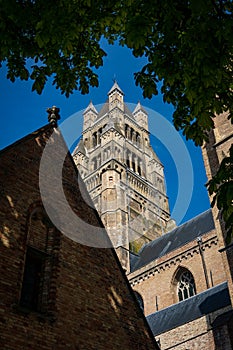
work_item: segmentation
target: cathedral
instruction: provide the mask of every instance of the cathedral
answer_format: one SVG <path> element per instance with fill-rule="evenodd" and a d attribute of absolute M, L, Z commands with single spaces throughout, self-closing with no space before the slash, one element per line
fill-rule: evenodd
<path fill-rule="evenodd" d="M 116 81 L 109 92 L 107 100 L 99 112 L 91 102 L 83 113 L 84 120 L 82 137 L 71 155 L 68 150 L 58 125 L 59 109 L 55 107 L 48 109 L 49 123 L 0 151 L 0 263 L 0 348 L 4 350 L 65 350 L 98 350 L 117 349 L 132 350 L 233 350 L 233 243 L 226 245 L 224 237 L 224 225 L 215 206 L 177 227 L 170 213 L 166 191 L 163 165 L 151 146 L 147 112 L 139 102 L 132 112 L 124 101 L 124 94 Z M 232 140 L 232 127 L 226 115 L 215 117 L 215 128 L 209 134 L 210 142 L 202 147 L 204 163 L 208 180 L 215 174 L 223 157 L 227 156 Z M 88 244 L 84 244 L 86 237 L 85 226 L 89 227 Z M 58 172 L 58 165 L 62 165 L 62 171 Z"/>
<path fill-rule="evenodd" d="M 83 130 L 82 137 L 73 153 L 73 159 L 78 168 L 115 249 L 118 257 L 137 298 L 138 302 L 146 317 L 154 336 L 162 350 L 174 349 L 179 350 L 207 349 L 214 350 L 229 350 L 233 348 L 232 278 L 233 246 L 225 247 L 224 236 L 224 226 L 220 219 L 216 208 L 209 209 L 178 227 L 170 216 L 168 199 L 166 193 L 163 166 L 150 144 L 150 132 L 148 128 L 148 114 L 139 102 L 131 112 L 124 101 L 124 94 L 116 81 L 108 93 L 108 98 L 99 113 L 91 101 L 83 114 Z M 227 155 L 228 148 L 232 142 L 232 128 L 226 114 L 215 117 L 215 128 L 210 134 L 210 142 L 203 147 L 203 157 L 208 179 L 216 172 L 223 156 Z"/>
<path fill-rule="evenodd" d="M 173 225 L 174 221 L 170 219 L 168 200 L 165 189 L 163 166 L 150 145 L 148 126 L 148 115 L 139 102 L 132 113 L 124 102 L 124 94 L 116 82 L 108 93 L 108 100 L 103 106 L 99 113 L 91 102 L 84 112 L 83 135 L 73 153 L 74 160 L 85 183 L 103 223 L 112 241 L 122 265 L 126 271 L 130 272 L 130 252 L 137 252 L 143 245 L 159 237 Z"/>

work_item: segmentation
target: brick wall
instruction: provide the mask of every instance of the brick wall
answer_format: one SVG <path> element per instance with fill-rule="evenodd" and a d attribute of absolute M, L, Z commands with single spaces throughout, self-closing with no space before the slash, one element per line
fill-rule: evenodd
<path fill-rule="evenodd" d="M 202 151 L 204 163 L 208 180 L 209 180 L 215 175 L 224 156 L 228 155 L 228 152 L 233 140 L 233 129 L 230 120 L 227 119 L 228 113 L 223 113 L 223 114 L 216 116 L 214 120 L 215 124 L 215 129 L 211 130 L 209 137 L 209 142 L 202 147 Z M 223 251 L 221 255 L 228 282 L 232 302 L 233 300 L 233 269 L 232 256 L 231 252 Z M 216 206 L 212 209 L 213 213 L 213 217 L 215 222 L 216 232 L 218 237 L 219 243 L 219 247 L 222 248 L 225 246 L 224 237 L 225 234 L 224 229 L 224 223 L 220 220 L 219 211 Z M 210 202 L 212 199 L 210 197 Z"/>
<path fill-rule="evenodd" d="M 1 199 L 0 222 L 0 252 L 1 256 L 0 265 L 0 348 L 5 350 L 20 349 L 46 350 L 83 349 L 103 350 L 110 349 L 153 349 L 157 348 L 154 340 L 143 315 L 113 250 L 104 248 L 95 248 L 75 242 L 51 227 L 51 222 L 47 226 L 40 223 L 31 226 L 30 217 L 34 205 L 41 202 L 39 186 L 39 164 L 44 146 L 51 133 L 51 127 L 47 126 L 21 140 L 0 153 L 0 182 Z M 48 295 L 48 306 L 45 312 L 32 312 L 19 306 L 26 252 L 29 243 L 44 247 L 43 229 L 47 229 L 56 234 L 56 243 L 53 247 L 53 266 Z M 90 224 L 98 227 L 102 225 L 96 213 L 83 199 L 77 181 L 77 173 L 69 155 L 65 161 L 63 171 L 64 190 L 68 201 L 73 211 Z M 28 242 L 29 225 L 36 237 Z M 59 146 L 54 148 L 54 158 L 59 157 Z M 55 178 L 49 179 L 56 183 L 60 180 Z M 40 241 L 38 234 L 42 237 Z"/>
<path fill-rule="evenodd" d="M 178 302 L 177 290 L 174 279 L 177 270 L 181 267 L 187 268 L 192 274 L 194 278 L 196 287 L 196 292 L 199 293 L 207 289 L 202 262 L 198 245 L 196 241 L 193 241 L 176 250 L 171 252 L 129 275 L 131 285 L 133 286 L 133 289 L 140 293 L 144 301 L 145 310 L 145 314 L 148 315 L 156 311 L 157 305 L 159 310 L 160 310 Z M 216 285 L 226 280 L 226 277 L 222 260 L 215 231 L 214 230 L 202 236 L 204 252 L 203 252 L 210 286 Z"/>
<path fill-rule="evenodd" d="M 232 349 L 228 330 L 227 325 L 223 325 L 217 329 L 213 329 L 211 326 L 211 321 L 216 317 L 216 313 L 200 318 L 160 335 L 156 337 L 161 346 L 161 350 L 207 350 L 230 350 Z"/>

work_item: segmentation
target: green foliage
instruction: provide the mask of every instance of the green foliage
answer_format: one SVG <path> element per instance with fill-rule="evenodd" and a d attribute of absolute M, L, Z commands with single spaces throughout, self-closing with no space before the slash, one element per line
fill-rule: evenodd
<path fill-rule="evenodd" d="M 48 78 L 52 76 L 54 85 L 68 97 L 74 90 L 78 89 L 84 94 L 89 92 L 89 86 L 98 86 L 98 76 L 93 70 L 103 65 L 103 58 L 106 54 L 99 43 L 101 37 L 106 36 L 110 40 L 114 40 L 116 32 L 120 30 L 121 24 L 119 17 L 121 11 L 121 1 L 115 1 L 114 6 L 111 1 L 73 0 L 56 0 L 52 1 L 38 0 L 12 0 L 6 1 L 0 0 L 0 62 L 6 61 L 8 70 L 7 76 L 12 82 L 17 78 L 24 80 L 32 79 L 34 81 L 32 89 L 41 94 Z M 34 61 L 30 68 L 29 64 L 30 61 Z"/>
<path fill-rule="evenodd" d="M 232 33 L 233 19 L 233 2 L 229 0 L 114 0 L 56 0 L 52 1 L 40 0 L 0 0 L 0 64 L 5 61 L 8 69 L 7 77 L 13 82 L 17 77 L 24 80 L 33 79 L 33 90 L 41 94 L 48 78 L 52 77 L 54 86 L 67 96 L 77 89 L 87 94 L 90 86 L 98 86 L 98 77 L 95 70 L 103 65 L 103 58 L 106 54 L 99 44 L 102 37 L 106 38 L 110 44 L 118 40 L 120 44 L 128 46 L 135 57 L 145 56 L 148 62 L 140 71 L 135 73 L 136 84 L 142 88 L 144 97 L 150 98 L 158 93 L 158 82 L 162 84 L 161 91 L 165 102 L 173 104 L 175 109 L 173 120 L 176 130 L 182 130 L 187 139 L 193 139 L 197 146 L 208 140 L 208 133 L 214 127 L 213 116 L 228 110 L 233 122 L 233 83 L 232 79 L 233 63 L 233 37 Z M 210 192 L 217 192 L 217 202 L 223 216 L 232 221 L 231 204 L 227 199 L 227 205 L 223 205 L 222 195 L 229 195 L 221 189 L 230 186 L 220 170 L 218 187 L 210 187 Z M 29 62 L 33 62 L 30 68 Z"/>

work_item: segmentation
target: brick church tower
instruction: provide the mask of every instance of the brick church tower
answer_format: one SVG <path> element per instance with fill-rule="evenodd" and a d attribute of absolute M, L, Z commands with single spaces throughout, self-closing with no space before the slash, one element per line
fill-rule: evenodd
<path fill-rule="evenodd" d="M 83 114 L 83 136 L 73 153 L 74 160 L 91 196 L 97 210 L 110 236 L 123 267 L 129 272 L 129 251 L 138 252 L 142 245 L 160 236 L 165 232 L 170 216 L 164 181 L 163 165 L 151 147 L 149 139 L 148 122 L 148 115 L 139 102 L 132 113 L 124 102 L 124 94 L 116 81 L 109 92 L 107 101 L 98 113 L 91 101 Z"/>

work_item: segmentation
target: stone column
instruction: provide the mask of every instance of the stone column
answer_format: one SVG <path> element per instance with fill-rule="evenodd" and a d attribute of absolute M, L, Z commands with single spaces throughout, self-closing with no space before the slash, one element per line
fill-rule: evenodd
<path fill-rule="evenodd" d="M 100 143 L 100 131 L 97 131 L 97 145 L 101 144 Z"/>
<path fill-rule="evenodd" d="M 132 142 L 136 144 L 136 133 L 133 129 L 132 134 Z"/>
<path fill-rule="evenodd" d="M 135 171 L 138 175 L 138 159 L 135 155 L 134 163 L 135 161 Z"/>
<path fill-rule="evenodd" d="M 130 153 L 128 154 L 129 160 L 129 166 L 131 170 L 133 170 L 132 157 L 132 153 Z"/>

